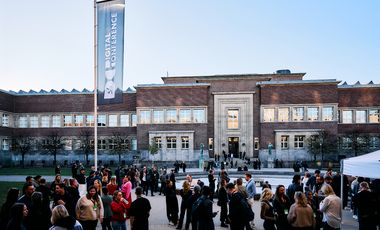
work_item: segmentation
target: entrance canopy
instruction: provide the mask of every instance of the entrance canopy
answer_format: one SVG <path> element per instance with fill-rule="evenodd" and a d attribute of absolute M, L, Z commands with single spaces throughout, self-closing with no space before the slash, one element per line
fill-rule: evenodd
<path fill-rule="evenodd" d="M 346 159 L 343 160 L 343 174 L 348 175 L 365 177 L 377 179 L 380 179 L 380 150 L 374 152 L 359 156 Z"/>

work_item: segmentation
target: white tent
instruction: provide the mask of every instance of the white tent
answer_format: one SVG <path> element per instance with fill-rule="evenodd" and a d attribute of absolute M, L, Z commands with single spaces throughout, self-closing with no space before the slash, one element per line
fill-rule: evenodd
<path fill-rule="evenodd" d="M 376 179 L 380 179 L 380 150 L 374 152 L 359 156 L 346 159 L 343 160 L 342 167 L 343 167 L 342 174 L 347 175 L 358 176 Z"/>

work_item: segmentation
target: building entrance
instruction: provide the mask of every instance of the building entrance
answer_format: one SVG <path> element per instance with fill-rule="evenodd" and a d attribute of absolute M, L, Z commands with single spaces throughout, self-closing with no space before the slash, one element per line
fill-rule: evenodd
<path fill-rule="evenodd" d="M 234 157 L 235 158 L 239 157 L 239 137 L 229 137 L 228 140 L 228 151 L 229 149 L 228 153 L 230 154 L 232 153 Z"/>

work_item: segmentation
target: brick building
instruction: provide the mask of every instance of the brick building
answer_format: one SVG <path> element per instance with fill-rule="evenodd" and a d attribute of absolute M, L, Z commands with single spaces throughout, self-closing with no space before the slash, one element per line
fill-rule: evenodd
<path fill-rule="evenodd" d="M 371 83 L 364 85 L 358 83 L 354 85 L 341 84 L 336 79 L 303 80 L 305 73 L 290 73 L 290 71 L 278 71 L 274 74 L 260 74 L 162 77 L 163 84 L 147 84 L 135 86 L 136 91 L 129 89 L 124 93 L 122 104 L 98 106 L 98 147 L 101 159 L 107 160 L 115 146 L 114 135 L 121 136 L 129 156 L 133 155 L 156 161 L 183 161 L 196 162 L 202 151 L 206 158 L 229 153 L 237 157 L 242 153 L 251 158 L 259 158 L 264 162 L 275 159 L 291 162 L 298 160 L 313 160 L 310 148 L 310 140 L 319 140 L 321 153 L 325 144 L 318 136 L 326 131 L 340 149 L 332 157 L 337 159 L 339 155 L 363 153 L 380 148 L 380 124 L 379 120 L 380 102 L 380 85 Z M 0 141 L 3 158 L 19 159 L 12 154 L 16 149 L 15 144 L 20 137 L 30 137 L 32 141 L 31 151 L 38 153 L 43 151 L 42 143 L 46 142 L 46 137 L 54 133 L 61 135 L 64 145 L 60 155 L 68 155 L 75 158 L 81 150 L 83 132 L 93 133 L 94 120 L 93 113 L 93 93 L 87 90 L 79 91 L 41 91 L 22 92 L 0 91 Z M 153 156 L 147 152 L 151 145 L 158 147 L 158 153 Z M 273 147 L 269 156 L 268 148 L 270 143 Z"/>

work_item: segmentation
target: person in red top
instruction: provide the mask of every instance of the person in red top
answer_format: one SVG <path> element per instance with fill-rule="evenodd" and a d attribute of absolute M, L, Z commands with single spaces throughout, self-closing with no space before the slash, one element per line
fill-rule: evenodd
<path fill-rule="evenodd" d="M 109 194 L 115 194 L 113 193 L 117 190 L 118 186 L 116 182 L 116 176 L 112 176 L 110 181 L 107 185 L 107 187 Z"/>
<path fill-rule="evenodd" d="M 115 191 L 113 196 L 113 200 L 111 204 L 111 209 L 113 214 L 111 218 L 112 224 L 112 228 L 115 230 L 126 230 L 127 211 L 130 207 L 131 203 L 130 203 L 125 199 L 123 197 L 123 193 L 120 191 Z"/>

